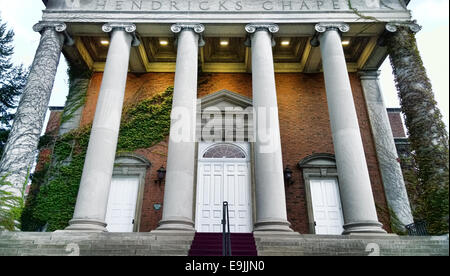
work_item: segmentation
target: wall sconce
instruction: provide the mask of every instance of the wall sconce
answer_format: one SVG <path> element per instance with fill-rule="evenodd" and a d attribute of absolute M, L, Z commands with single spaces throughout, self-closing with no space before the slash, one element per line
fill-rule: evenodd
<path fill-rule="evenodd" d="M 294 182 L 292 179 L 292 175 L 293 171 L 288 167 L 290 166 L 286 166 L 285 170 L 284 171 L 284 177 L 285 183 L 287 183 L 289 185 L 293 184 Z"/>
<path fill-rule="evenodd" d="M 157 170 L 157 175 L 158 179 L 156 180 L 155 181 L 155 185 L 157 182 L 160 186 L 162 182 L 165 179 L 166 171 L 164 167 L 162 165 L 161 168 Z"/>

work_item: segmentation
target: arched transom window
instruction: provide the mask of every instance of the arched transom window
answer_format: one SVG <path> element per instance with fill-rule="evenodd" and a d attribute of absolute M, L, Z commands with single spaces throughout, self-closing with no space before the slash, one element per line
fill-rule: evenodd
<path fill-rule="evenodd" d="M 237 146 L 230 144 L 219 144 L 211 147 L 204 153 L 203 158 L 232 158 L 245 159 L 246 157 L 244 151 Z"/>

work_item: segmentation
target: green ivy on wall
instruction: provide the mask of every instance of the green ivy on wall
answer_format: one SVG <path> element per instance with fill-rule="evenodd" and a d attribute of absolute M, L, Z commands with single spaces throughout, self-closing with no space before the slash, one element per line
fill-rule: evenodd
<path fill-rule="evenodd" d="M 28 199 L 22 218 L 22 231 L 35 231 L 47 223 L 47 231 L 52 231 L 64 229 L 73 215 L 74 210 L 88 145 L 91 126 L 87 126 L 76 130 L 57 138 L 54 147 L 51 165 L 47 164 L 46 168 L 35 176 L 33 187 Z M 170 115 L 172 104 L 173 88 L 169 87 L 163 92 L 151 98 L 124 108 L 118 142 L 117 152 L 131 152 L 143 148 L 148 148 L 158 143 L 168 136 L 170 127 Z"/>

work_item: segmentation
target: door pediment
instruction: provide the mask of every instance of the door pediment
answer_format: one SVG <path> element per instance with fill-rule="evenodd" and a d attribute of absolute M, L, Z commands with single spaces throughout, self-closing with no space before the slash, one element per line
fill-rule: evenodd
<path fill-rule="evenodd" d="M 210 107 L 216 107 L 224 111 L 226 107 L 240 107 L 243 109 L 245 109 L 252 106 L 253 103 L 251 99 L 234 92 L 224 89 L 211 94 L 199 99 L 198 100 L 199 110 L 204 110 Z"/>

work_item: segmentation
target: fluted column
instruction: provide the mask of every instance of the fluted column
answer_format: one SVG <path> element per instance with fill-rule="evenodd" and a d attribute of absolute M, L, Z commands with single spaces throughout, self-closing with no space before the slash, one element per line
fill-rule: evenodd
<path fill-rule="evenodd" d="M 136 28 L 134 24 L 126 24 L 112 23 L 103 25 L 103 32 L 111 32 L 110 44 L 95 114 L 84 166 L 73 219 L 69 222 L 70 226 L 65 230 L 86 231 L 107 231 L 105 220 L 108 199 L 114 164 L 119 131 L 129 63 L 131 44 L 138 46 L 139 42 L 134 35 Z"/>
<path fill-rule="evenodd" d="M 293 231 L 289 228 L 290 224 L 287 219 L 286 201 L 284 183 L 280 133 L 276 90 L 272 46 L 272 33 L 278 32 L 279 27 L 275 24 L 250 24 L 246 26 L 246 31 L 251 34 L 252 63 L 253 104 L 255 112 L 255 161 L 256 199 L 256 214 L 255 231 Z"/>
<path fill-rule="evenodd" d="M 339 179 L 339 185 L 344 217 L 344 234 L 361 233 L 385 233 L 378 219 L 369 176 L 356 110 L 354 102 L 341 39 L 340 32 L 347 32 L 349 28 L 348 24 L 330 23 L 320 23 L 315 26 L 316 31 L 320 33 L 319 38 L 323 67 L 332 134 L 336 158 L 336 162 Z"/>
<path fill-rule="evenodd" d="M 170 28 L 174 33 L 178 34 L 177 43 L 177 55 L 175 79 L 173 99 L 173 106 L 171 116 L 171 127 L 168 151 L 167 168 L 164 196 L 163 217 L 159 224 L 158 230 L 181 230 L 194 231 L 193 212 L 194 184 L 195 152 L 195 125 L 197 90 L 198 52 L 199 42 L 201 38 L 200 34 L 204 31 L 204 26 L 200 24 L 175 24 Z"/>
<path fill-rule="evenodd" d="M 71 41 L 66 32 L 66 26 L 64 23 L 50 22 L 41 22 L 33 26 L 33 30 L 41 33 L 41 39 L 29 74 L 27 83 L 24 89 L 6 145 L 3 155 L 0 162 L 0 177 L 6 176 L 6 181 L 13 185 L 10 187 L 3 187 L 1 188 L 8 191 L 19 197 L 29 174 L 36 156 L 39 139 L 45 119 L 46 114 L 64 42 L 70 43 Z"/>

